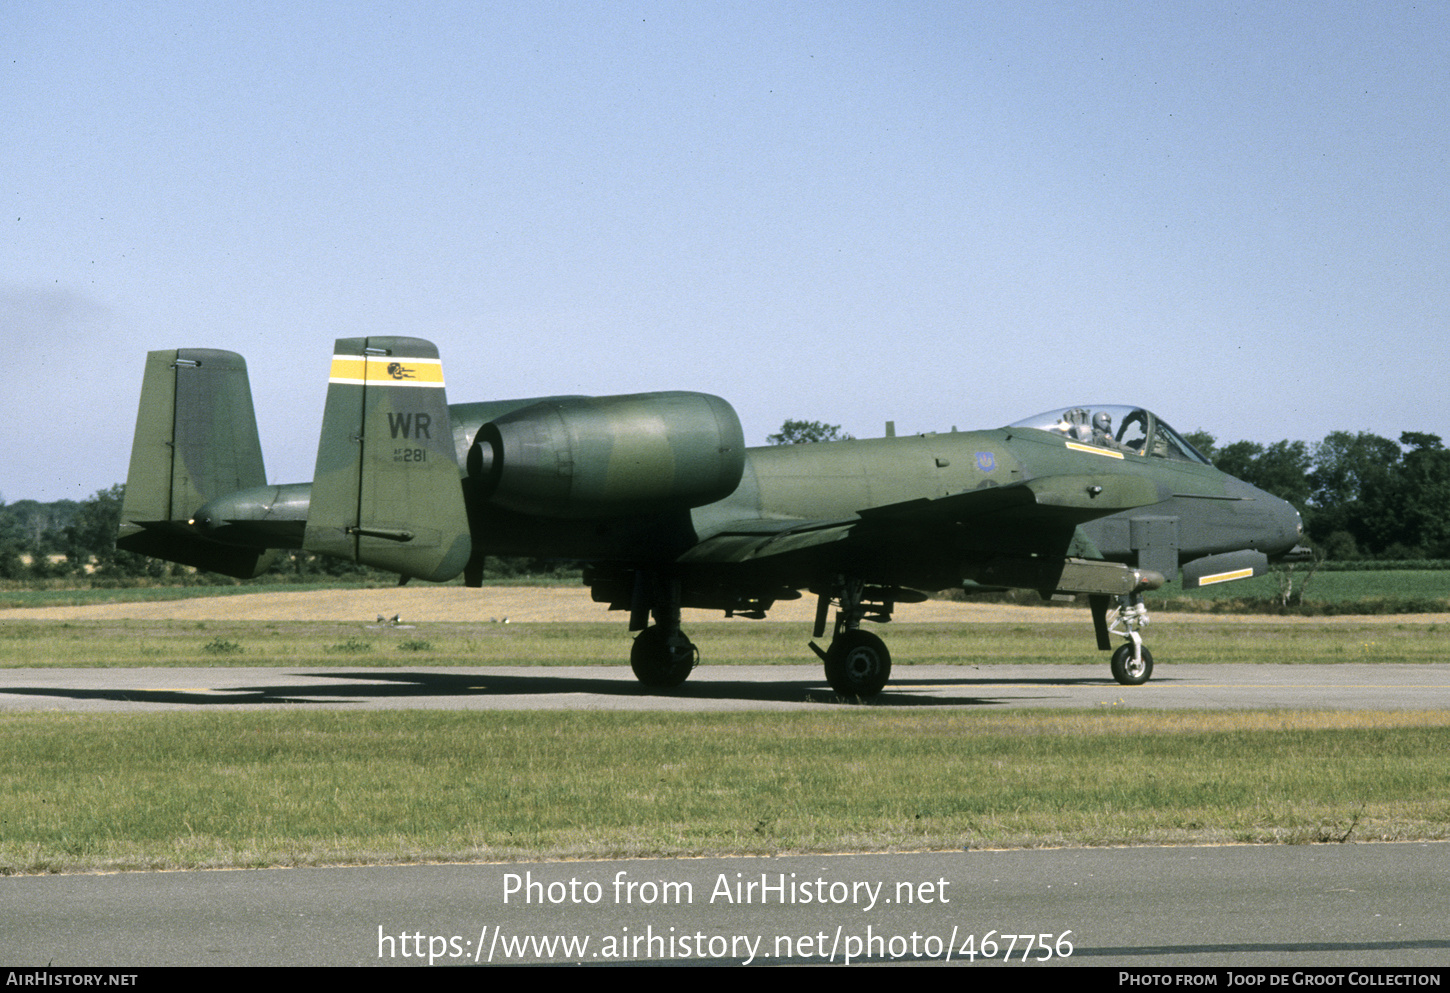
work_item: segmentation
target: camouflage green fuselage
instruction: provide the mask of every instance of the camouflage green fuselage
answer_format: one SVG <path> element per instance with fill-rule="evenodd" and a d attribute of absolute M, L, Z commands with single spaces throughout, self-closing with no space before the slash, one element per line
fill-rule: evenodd
<path fill-rule="evenodd" d="M 1068 447 L 1059 435 L 1026 427 L 747 449 L 742 481 L 729 497 L 685 512 L 570 522 L 480 508 L 473 536 L 485 554 L 526 555 L 718 570 L 728 566 L 746 582 L 766 575 L 785 586 L 806 587 L 830 573 L 864 574 L 879 582 L 932 590 L 958 584 L 994 559 L 1075 556 L 1134 564 L 1145 558 L 1171 579 L 1179 561 L 1250 547 L 1272 554 L 1295 545 L 1297 517 L 1282 501 L 1205 465 L 1130 453 L 1118 456 Z M 1078 478 L 1086 475 L 1151 481 L 1158 498 L 1149 505 L 1077 521 L 1005 508 L 930 528 L 924 541 L 921 517 L 902 514 L 871 522 L 869 511 L 912 503 L 928 514 L 933 503 L 955 495 L 1054 477 Z M 826 527 L 777 539 L 763 556 L 758 537 L 770 523 L 830 522 Z M 855 529 L 856 539 L 834 548 L 821 531 Z M 738 554 L 721 554 L 725 536 L 737 531 Z M 710 542 L 707 562 L 693 552 Z"/>

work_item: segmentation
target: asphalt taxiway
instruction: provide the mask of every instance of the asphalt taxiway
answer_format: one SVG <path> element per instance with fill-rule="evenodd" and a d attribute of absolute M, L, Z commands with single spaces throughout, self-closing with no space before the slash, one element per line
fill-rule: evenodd
<path fill-rule="evenodd" d="M 840 706 L 818 666 L 701 666 L 682 687 L 667 692 L 641 687 L 626 665 L 584 667 L 200 668 L 0 668 L 0 710 L 146 711 L 308 706 L 323 709 L 557 709 L 694 711 L 815 709 Z M 1150 682 L 1141 686 L 1119 686 L 1101 665 L 898 666 L 874 706 L 1001 709 L 1011 707 L 1409 710 L 1450 709 L 1450 664 L 1375 664 L 1161 665 Z"/>

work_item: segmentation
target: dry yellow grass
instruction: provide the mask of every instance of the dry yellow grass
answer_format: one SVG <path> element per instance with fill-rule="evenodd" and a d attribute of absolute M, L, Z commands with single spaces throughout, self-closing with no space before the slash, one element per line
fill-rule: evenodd
<path fill-rule="evenodd" d="M 420 586 L 382 589 L 269 592 L 182 600 L 0 610 L 0 620 L 171 620 L 286 621 L 367 621 L 397 615 L 410 622 L 485 622 L 506 617 L 515 622 L 601 622 L 627 619 L 621 612 L 610 613 L 605 604 L 593 603 L 585 587 L 486 587 L 478 589 Z M 1085 614 L 1056 608 L 983 605 L 943 601 L 898 606 L 894 619 L 901 622 L 967 622 L 979 621 L 1082 622 Z M 770 620 L 810 624 L 814 617 L 815 599 L 805 595 L 799 600 L 778 603 L 770 612 Z M 685 610 L 685 623 L 724 620 L 720 611 Z"/>
<path fill-rule="evenodd" d="M 334 622 L 366 621 L 399 615 L 407 622 L 484 622 L 506 618 L 514 622 L 625 622 L 625 616 L 593 601 L 584 587 L 489 587 L 481 588 L 413 586 L 381 589 L 262 592 L 237 595 L 148 602 L 26 608 L 0 610 L 0 624 L 7 620 L 329 621 Z M 930 600 L 923 603 L 898 605 L 892 619 L 898 623 L 956 623 L 1091 624 L 1084 610 L 1058 607 L 1002 605 Z M 1394 614 L 1375 617 L 1242 617 L 1242 623 L 1303 624 L 1322 626 L 1404 621 Z M 814 617 L 816 598 L 806 594 L 800 600 L 779 602 L 769 613 L 769 621 L 810 624 Z M 1223 616 L 1176 613 L 1169 615 L 1172 624 L 1224 623 Z M 720 611 L 685 610 L 684 621 L 689 624 L 724 620 Z M 1413 619 L 1416 624 L 1450 623 L 1450 614 L 1417 614 Z"/>

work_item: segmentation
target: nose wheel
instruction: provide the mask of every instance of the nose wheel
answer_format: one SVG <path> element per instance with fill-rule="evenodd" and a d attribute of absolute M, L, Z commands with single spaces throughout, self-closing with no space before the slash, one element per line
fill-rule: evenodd
<path fill-rule="evenodd" d="M 1153 669 L 1153 661 L 1151 653 L 1139 643 L 1135 644 L 1131 642 L 1119 647 L 1114 653 L 1111 660 L 1111 670 L 1115 680 L 1122 685 L 1141 685 L 1150 679 Z"/>

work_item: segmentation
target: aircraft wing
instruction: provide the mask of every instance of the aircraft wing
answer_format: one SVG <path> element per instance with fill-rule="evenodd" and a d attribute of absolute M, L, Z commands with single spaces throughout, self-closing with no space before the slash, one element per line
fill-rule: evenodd
<path fill-rule="evenodd" d="M 914 532 L 927 541 L 956 525 L 978 525 L 986 529 L 1069 531 L 1084 522 L 1164 500 L 1169 494 L 1158 484 L 1142 476 L 1115 474 L 1078 474 L 1041 477 L 1003 486 L 988 487 L 934 498 L 923 498 L 867 509 L 849 518 L 810 521 L 757 519 L 729 522 L 711 532 L 679 559 L 682 563 L 742 563 L 844 542 L 874 540 L 884 532 Z"/>
<path fill-rule="evenodd" d="M 1021 524 L 1034 523 L 1046 526 L 1073 526 L 1101 517 L 1160 502 L 1170 496 L 1165 488 L 1144 476 L 1117 474 L 1076 474 L 1039 477 L 1004 486 L 988 487 L 935 498 L 922 498 L 863 511 L 860 518 L 867 521 L 906 524 L 915 522 L 967 524 L 976 521 Z"/>
<path fill-rule="evenodd" d="M 849 538 L 854 528 L 862 522 L 860 517 L 826 521 L 809 521 L 754 519 L 727 523 L 683 554 L 677 561 L 694 564 L 719 563 L 738 563 L 776 556 L 840 542 Z"/>

